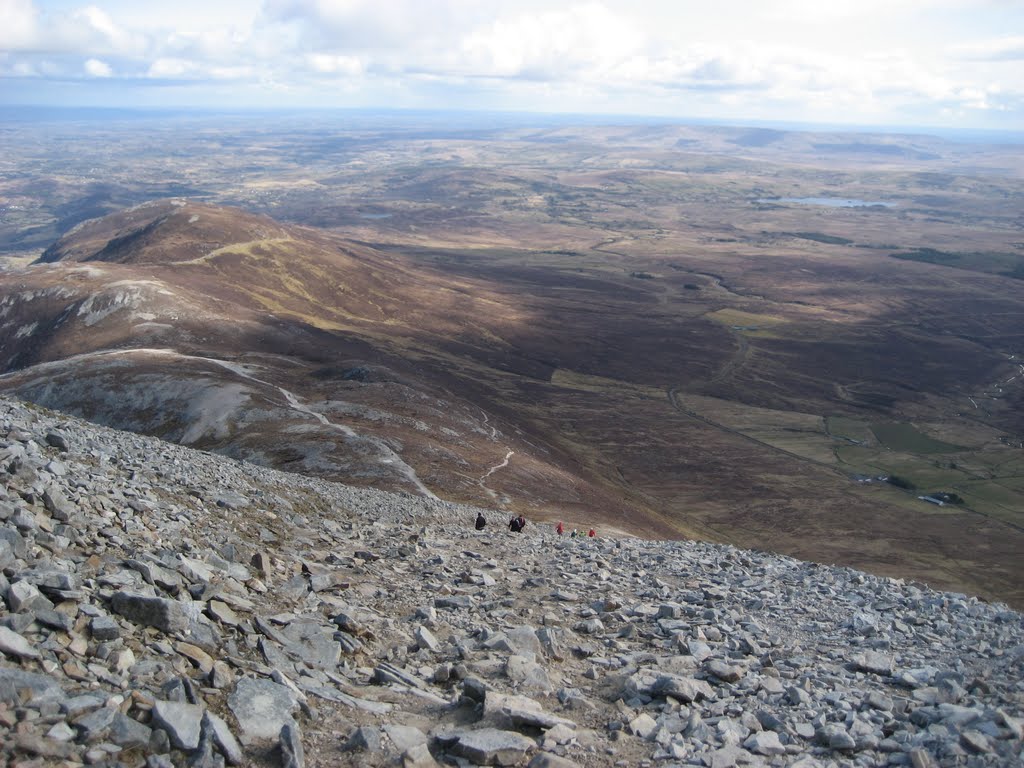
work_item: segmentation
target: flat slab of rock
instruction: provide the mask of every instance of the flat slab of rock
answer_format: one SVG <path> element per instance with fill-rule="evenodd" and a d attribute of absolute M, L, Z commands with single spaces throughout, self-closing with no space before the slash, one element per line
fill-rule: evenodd
<path fill-rule="evenodd" d="M 3 626 L 0 626 L 0 652 L 7 656 L 34 659 L 41 657 L 39 651 L 23 636 Z"/>
<path fill-rule="evenodd" d="M 537 745 L 534 740 L 516 732 L 489 728 L 461 731 L 451 734 L 445 740 L 454 739 L 447 751 L 455 756 L 464 758 L 477 765 L 513 766 L 519 764 L 532 752 L 536 750 Z"/>
<path fill-rule="evenodd" d="M 885 654 L 875 651 L 868 651 L 854 655 L 852 660 L 856 669 L 880 675 L 892 675 L 894 668 L 894 657 L 890 655 Z"/>
<path fill-rule="evenodd" d="M 154 703 L 153 712 L 153 725 L 167 732 L 172 744 L 181 749 L 194 750 L 199 746 L 203 713 L 203 709 L 196 705 L 184 702 L 158 700 Z"/>
<path fill-rule="evenodd" d="M 575 730 L 576 724 L 572 721 L 545 711 L 537 701 L 520 695 L 507 695 L 492 691 L 486 691 L 483 718 L 499 724 L 507 724 L 513 727 L 533 727 L 546 730 L 562 724 Z"/>
<path fill-rule="evenodd" d="M 111 599 L 111 607 L 114 611 L 135 623 L 154 627 L 166 633 L 185 631 L 189 625 L 189 618 L 183 605 L 177 601 L 133 592 L 116 592 Z"/>
<path fill-rule="evenodd" d="M 235 716 L 241 729 L 239 737 L 244 745 L 260 740 L 278 740 L 283 726 L 295 724 L 291 714 L 299 707 L 292 691 L 285 686 L 266 679 L 243 678 L 238 681 L 235 691 L 228 697 L 228 704 Z"/>

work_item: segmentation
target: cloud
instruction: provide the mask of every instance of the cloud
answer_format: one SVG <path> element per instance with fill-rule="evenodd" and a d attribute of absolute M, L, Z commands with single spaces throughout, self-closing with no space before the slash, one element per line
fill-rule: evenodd
<path fill-rule="evenodd" d="M 31 0 L 0 0 L 0 19 L 4 19 L 0 29 L 0 51 L 16 51 L 31 47 L 34 43 L 36 38 L 36 10 Z"/>
<path fill-rule="evenodd" d="M 315 73 L 327 75 L 336 75 L 357 76 L 362 74 L 364 70 L 363 64 L 358 57 L 321 53 L 307 54 L 306 61 L 309 69 Z"/>
<path fill-rule="evenodd" d="M 600 77 L 625 61 L 640 50 L 643 38 L 627 18 L 617 15 L 601 4 L 592 3 L 571 6 L 563 10 L 554 10 L 498 19 L 485 27 L 473 31 L 464 38 L 460 47 L 460 56 L 449 66 L 453 70 L 477 76 L 545 79 Z"/>
<path fill-rule="evenodd" d="M 1010 36 L 981 41 L 977 41 L 954 46 L 951 50 L 953 56 L 966 61 L 988 61 L 995 62 L 1024 61 L 1024 36 Z"/>
<path fill-rule="evenodd" d="M 908 110 L 995 112 L 1020 109 L 1024 79 L 1015 64 L 1024 58 L 1024 37 L 999 34 L 1015 27 L 1004 19 L 1009 0 L 781 0 L 771 3 L 725 0 L 699 4 L 665 0 L 265 0 L 177 0 L 175 4 L 103 0 L 103 4 L 48 5 L 49 0 L 0 0 L 0 74 L 8 78 L 106 79 L 105 94 L 173 83 L 199 101 L 214 93 L 277 104 L 287 97 L 309 105 L 387 104 L 682 114 L 739 114 L 797 120 L 817 116 L 881 119 Z M 968 25 L 977 41 L 961 42 Z"/>
<path fill-rule="evenodd" d="M 84 69 L 88 76 L 98 78 L 108 78 L 112 76 L 113 72 L 110 66 L 106 63 L 100 60 L 93 58 L 85 60 Z"/>

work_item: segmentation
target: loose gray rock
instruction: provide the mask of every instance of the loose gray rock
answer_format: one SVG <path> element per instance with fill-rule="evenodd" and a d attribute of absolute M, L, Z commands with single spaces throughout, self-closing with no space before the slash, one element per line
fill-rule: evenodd
<path fill-rule="evenodd" d="M 293 722 L 282 726 L 279 738 L 279 746 L 281 757 L 282 768 L 304 768 L 305 762 L 301 733 Z"/>
<path fill-rule="evenodd" d="M 203 711 L 202 707 L 184 702 L 157 700 L 153 707 L 153 725 L 167 733 L 173 745 L 178 748 L 188 750 L 194 750 L 198 748 L 202 731 Z"/>
<path fill-rule="evenodd" d="M 31 659 L 36 659 L 40 658 L 40 653 L 25 637 L 1 625 L 0 626 L 0 652 L 11 657 L 17 657 Z"/>
<path fill-rule="evenodd" d="M 537 745 L 533 740 L 516 732 L 499 730 L 492 728 L 484 728 L 477 730 L 459 731 L 448 749 L 452 755 L 464 758 L 477 765 L 513 766 L 521 762 L 531 753 L 536 750 Z"/>
<path fill-rule="evenodd" d="M 110 605 L 114 611 L 135 623 L 154 627 L 168 634 L 187 630 L 189 626 L 189 617 L 184 606 L 176 601 L 132 592 L 118 592 L 113 595 Z"/>
<path fill-rule="evenodd" d="M 278 738 L 284 726 L 295 724 L 292 715 L 298 708 L 297 700 L 287 687 L 265 679 L 246 678 L 238 680 L 235 690 L 228 698 L 228 704 L 241 728 L 240 739 L 243 744 L 248 744 L 258 740 L 274 740 Z"/>

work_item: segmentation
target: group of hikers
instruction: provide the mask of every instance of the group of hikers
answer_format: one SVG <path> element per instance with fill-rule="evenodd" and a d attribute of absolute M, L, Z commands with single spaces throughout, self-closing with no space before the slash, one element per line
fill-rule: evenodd
<path fill-rule="evenodd" d="M 563 524 L 560 520 L 556 527 L 556 533 L 560 536 L 564 535 L 565 528 Z M 582 537 L 583 533 L 574 528 L 570 534 L 570 538 Z M 592 538 L 596 537 L 596 532 L 594 528 L 590 528 L 586 535 L 587 537 Z"/>
<path fill-rule="evenodd" d="M 518 533 L 523 531 L 527 522 L 524 516 L 520 515 L 511 517 L 508 526 L 510 531 Z M 486 525 L 486 519 L 481 511 L 478 512 L 475 522 L 475 530 L 483 530 Z M 559 537 L 565 535 L 565 527 L 562 521 L 559 521 L 554 529 Z M 583 533 L 574 528 L 570 534 L 570 538 L 583 537 Z M 594 528 L 590 528 L 586 535 L 588 538 L 596 538 L 596 532 Z"/>

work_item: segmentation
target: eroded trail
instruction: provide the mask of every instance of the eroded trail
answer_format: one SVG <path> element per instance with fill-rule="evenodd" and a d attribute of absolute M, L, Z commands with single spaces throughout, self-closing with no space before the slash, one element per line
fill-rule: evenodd
<path fill-rule="evenodd" d="M 307 406 L 292 392 L 280 386 L 253 376 L 244 365 L 213 358 L 196 358 L 219 365 L 246 379 L 277 390 L 293 410 L 312 417 L 325 426 L 335 429 L 348 437 L 364 440 L 374 445 L 381 455 L 380 463 L 393 467 L 404 476 L 426 497 L 437 500 L 439 498 L 425 486 L 415 471 L 400 455 L 378 438 L 359 434 L 349 426 L 331 421 L 323 414 L 316 411 Z"/>
<path fill-rule="evenodd" d="M 508 450 L 503 460 L 483 474 L 478 481 L 479 486 L 493 499 L 500 502 L 499 495 L 495 491 L 486 485 L 486 480 L 495 472 L 503 468 L 507 467 L 511 458 L 515 452 L 511 450 Z"/>
<path fill-rule="evenodd" d="M 440 500 L 421 480 L 414 469 L 396 452 L 381 439 L 359 433 L 347 425 L 331 421 L 323 414 L 309 407 L 296 394 L 285 388 L 254 375 L 247 366 L 222 359 L 184 354 L 170 348 L 143 348 L 123 350 L 106 350 L 78 355 L 60 362 L 60 367 L 66 367 L 70 362 L 89 358 L 141 354 L 169 356 L 184 360 L 195 360 L 219 366 L 246 380 L 277 391 L 284 399 L 290 409 L 315 419 L 326 427 L 336 430 L 348 438 L 373 446 L 377 454 L 379 463 L 392 468 L 403 477 L 425 497 L 435 500 Z"/>

